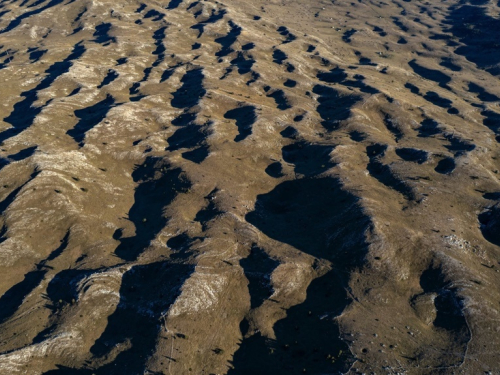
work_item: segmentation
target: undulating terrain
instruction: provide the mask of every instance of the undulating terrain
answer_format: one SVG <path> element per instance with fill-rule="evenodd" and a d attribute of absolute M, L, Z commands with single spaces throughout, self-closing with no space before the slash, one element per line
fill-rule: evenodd
<path fill-rule="evenodd" d="M 0 374 L 90 375 L 197 374 L 500 374 L 500 3 L 495 0 L 356 0 L 352 2 L 336 0 L 204 0 L 0 0 Z"/>

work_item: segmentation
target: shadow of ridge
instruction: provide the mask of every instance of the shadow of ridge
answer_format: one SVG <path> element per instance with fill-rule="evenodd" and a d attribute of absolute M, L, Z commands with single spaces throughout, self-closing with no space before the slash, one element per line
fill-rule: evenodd
<path fill-rule="evenodd" d="M 7 195 L 7 197 L 3 199 L 0 203 L 0 214 L 4 214 L 4 212 L 10 205 L 15 199 L 18 193 L 40 173 L 40 171 L 36 169 L 30 176 L 27 181 Z"/>
<path fill-rule="evenodd" d="M 116 39 L 114 36 L 110 36 L 109 33 L 111 30 L 113 26 L 111 23 L 100 23 L 102 24 L 95 26 L 95 31 L 93 35 L 95 38 L 93 41 L 100 44 L 107 45 L 111 43 L 116 43 Z"/>
<path fill-rule="evenodd" d="M 172 107 L 177 108 L 189 108 L 195 106 L 199 101 L 206 93 L 206 91 L 203 86 L 203 78 L 204 80 L 203 68 L 194 68 L 194 69 L 187 71 L 181 79 L 182 86 L 174 93 L 171 102 Z"/>
<path fill-rule="evenodd" d="M 178 8 L 180 4 L 181 4 L 183 0 L 170 0 L 170 1 L 167 7 L 165 8 L 168 10 L 170 10 Z"/>
<path fill-rule="evenodd" d="M 286 243 L 306 253 L 316 257 L 352 265 L 358 265 L 362 260 L 366 252 L 365 231 L 370 227 L 370 221 L 358 203 L 358 198 L 343 189 L 339 181 L 332 177 L 302 179 L 282 182 L 267 194 L 258 195 L 254 210 L 246 215 L 246 220 L 268 236 L 281 242 Z"/>
<path fill-rule="evenodd" d="M 270 164 L 269 164 L 265 170 L 266 173 L 270 176 L 274 178 L 279 178 L 283 176 L 284 176 L 282 166 L 280 162 L 274 162 Z"/>
<path fill-rule="evenodd" d="M 495 245 L 500 247 L 500 208 L 498 204 L 494 206 L 489 208 L 478 216 L 478 219 L 481 225 L 480 228 L 483 235 L 486 240 Z"/>
<path fill-rule="evenodd" d="M 322 119 L 321 123 L 326 130 L 330 131 L 338 129 L 340 122 L 347 119 L 351 114 L 351 109 L 357 102 L 361 101 L 362 97 L 358 95 L 351 94 L 347 95 L 343 94 L 339 91 L 327 86 L 321 85 L 315 85 L 313 88 L 313 92 L 319 96 L 317 100 L 319 104 L 316 110 Z"/>
<path fill-rule="evenodd" d="M 500 98 L 497 96 L 488 92 L 482 87 L 472 82 L 469 82 L 468 89 L 470 92 L 478 94 L 478 98 L 482 101 L 487 102 L 491 102 L 500 101 Z"/>
<path fill-rule="evenodd" d="M 312 144 L 303 141 L 299 141 L 283 147 L 282 150 L 283 160 L 288 163 L 294 164 L 294 169 L 296 173 L 302 174 L 308 176 L 321 174 L 336 165 L 331 160 L 330 154 L 334 150 L 335 146 L 328 145 Z"/>
<path fill-rule="evenodd" d="M 481 112 L 481 115 L 485 117 L 483 120 L 483 125 L 487 126 L 489 129 L 495 133 L 497 142 L 500 142 L 500 113 L 495 112 L 490 110 L 485 110 Z"/>
<path fill-rule="evenodd" d="M 63 60 L 54 63 L 45 71 L 46 75 L 43 79 L 35 88 L 21 93 L 21 95 L 24 99 L 14 104 L 13 111 L 6 117 L 3 120 L 13 126 L 0 134 L 0 143 L 19 134 L 25 129 L 32 125 L 35 118 L 42 110 L 44 106 L 36 107 L 32 105 L 38 100 L 38 92 L 47 88 L 60 76 L 68 72 L 74 61 L 80 58 L 86 50 L 81 41 L 75 45 L 71 54 Z M 51 102 L 49 100 L 45 105 Z"/>
<path fill-rule="evenodd" d="M 272 295 L 273 289 L 270 283 L 271 276 L 273 272 L 278 266 L 281 263 L 269 256 L 265 251 L 254 244 L 251 248 L 248 256 L 240 260 L 240 264 L 248 281 L 248 288 L 250 296 L 250 308 L 253 309 L 258 307 L 268 298 Z"/>
<path fill-rule="evenodd" d="M 458 6 L 452 7 L 451 11 L 443 23 L 450 25 L 449 29 L 444 31 L 450 32 L 464 44 L 456 49 L 454 53 L 464 56 L 468 60 L 474 63 L 480 68 L 496 76 L 500 75 L 500 51 L 497 33 L 492 30 L 500 30 L 500 19 L 492 17 L 487 14 L 487 7 L 466 5 L 461 1 Z"/>
<path fill-rule="evenodd" d="M 405 147 L 407 148 L 396 148 L 395 153 L 401 158 L 406 161 L 414 162 L 419 164 L 423 164 L 424 163 L 428 160 L 429 156 L 428 152 L 423 150 L 418 149 L 409 147 Z"/>
<path fill-rule="evenodd" d="M 235 137 L 234 141 L 239 142 L 243 140 L 249 136 L 252 132 L 252 125 L 257 121 L 256 108 L 250 105 L 245 106 L 241 106 L 228 111 L 224 114 L 224 118 L 229 119 L 236 120 L 236 125 L 238 129 L 239 134 Z"/>
<path fill-rule="evenodd" d="M 334 318 L 341 314 L 350 301 L 340 279 L 334 270 L 325 275 L 312 281 L 307 290 L 307 297 L 304 302 L 288 309 L 286 318 L 278 321 L 273 327 L 277 340 L 270 340 L 257 333 L 250 337 L 243 339 L 233 358 L 232 364 L 234 368 L 228 371 L 228 375 L 259 374 L 275 375 L 280 374 L 296 374 L 304 372 L 312 374 L 333 374 L 342 373 L 348 370 L 355 361 L 347 345 L 340 337 L 339 328 Z"/>
<path fill-rule="evenodd" d="M 0 324 L 4 322 L 12 316 L 22 304 L 26 296 L 27 296 L 37 287 L 38 287 L 48 271 L 46 263 L 58 257 L 67 247 L 69 236 L 69 230 L 62 240 L 60 246 L 56 249 L 44 260 L 37 265 L 36 269 L 27 273 L 22 281 L 13 286 L 0 297 Z"/>
<path fill-rule="evenodd" d="M 23 20 L 32 16 L 33 15 L 38 14 L 42 12 L 63 2 L 63 0 L 51 0 L 45 5 L 41 7 L 31 11 L 27 12 L 24 13 L 19 16 L 11 21 L 10 22 L 6 28 L 2 30 L 0 30 L 0 34 L 8 32 L 20 25 Z"/>
<path fill-rule="evenodd" d="M 420 279 L 420 284 L 425 294 L 426 293 L 437 293 L 438 295 L 434 301 L 437 310 L 437 314 L 434 323 L 435 326 L 448 330 L 469 331 L 464 317 L 460 307 L 460 299 L 456 294 L 456 290 L 450 288 L 442 268 L 438 267 L 439 268 L 430 268 L 423 272 Z"/>
<path fill-rule="evenodd" d="M 437 93 L 433 91 L 429 91 L 422 97 L 426 100 L 433 104 L 442 108 L 449 108 L 452 106 L 453 102 L 449 99 L 442 97 Z"/>
<path fill-rule="evenodd" d="M 240 75 L 242 75 L 250 72 L 252 67 L 256 60 L 252 58 L 254 57 L 248 56 L 248 60 L 246 57 L 241 51 L 238 51 L 237 56 L 236 58 L 230 61 L 231 66 L 236 66 Z"/>
<path fill-rule="evenodd" d="M 169 146 L 165 149 L 169 151 L 174 151 L 185 148 L 193 148 L 201 145 L 205 143 L 207 138 L 209 134 L 209 128 L 212 123 L 208 123 L 203 125 L 191 124 L 178 128 L 167 140 Z"/>
<path fill-rule="evenodd" d="M 442 131 L 440 128 L 440 124 L 436 121 L 432 119 L 428 118 L 426 118 L 420 123 L 420 127 L 417 129 L 419 133 L 417 137 L 425 137 L 423 138 L 430 137 L 442 133 Z"/>
<path fill-rule="evenodd" d="M 153 64 L 152 63 L 152 67 L 156 67 L 157 66 L 164 60 L 165 56 L 166 49 L 163 43 L 163 42 L 166 37 L 166 26 L 164 26 L 157 30 L 153 33 L 153 38 L 155 41 L 154 43 L 156 47 L 156 50 L 152 52 L 152 54 L 157 56 L 157 58 Z"/>
<path fill-rule="evenodd" d="M 96 87 L 99 89 L 109 84 L 118 78 L 119 74 L 113 69 L 109 69 L 109 70 L 107 74 L 104 78 L 103 81 Z"/>
<path fill-rule="evenodd" d="M 431 364 L 436 367 L 453 366 L 459 366 L 464 362 L 468 344 L 472 336 L 465 316 L 463 312 L 463 305 L 462 298 L 457 292 L 456 288 L 452 287 L 444 271 L 441 266 L 432 265 L 422 273 L 420 279 L 420 285 L 424 292 L 414 296 L 411 301 L 412 305 L 421 298 L 425 298 L 433 303 L 436 315 L 432 323 L 435 329 L 435 334 L 445 334 L 448 336 L 446 340 L 442 341 L 443 346 L 439 345 L 441 340 L 436 340 L 430 349 L 425 346 L 420 354 L 424 360 L 431 361 Z"/>
<path fill-rule="evenodd" d="M 9 159 L 13 161 L 20 161 L 25 159 L 33 155 L 36 150 L 38 146 L 34 146 L 21 150 L 15 154 L 9 155 L 8 158 Z"/>
<path fill-rule="evenodd" d="M 278 109 L 283 110 L 285 110 L 293 107 L 290 103 L 283 90 L 279 89 L 275 90 L 273 90 L 270 94 L 266 95 L 274 99 Z"/>
<path fill-rule="evenodd" d="M 354 80 L 347 80 L 348 76 L 344 69 L 337 67 L 327 72 L 319 72 L 316 77 L 321 81 L 327 83 L 338 83 L 344 86 L 354 88 L 359 88 L 361 92 L 373 94 L 378 93 L 380 91 L 364 83 L 363 81 L 365 77 L 361 75 L 356 75 Z"/>
<path fill-rule="evenodd" d="M 288 56 L 282 51 L 278 49 L 275 49 L 273 52 L 273 62 L 280 65 L 287 59 L 288 59 Z"/>
<path fill-rule="evenodd" d="M 221 50 L 215 53 L 215 56 L 222 57 L 226 56 L 234 50 L 231 48 L 232 44 L 236 41 L 238 36 L 240 35 L 242 30 L 241 27 L 236 24 L 231 20 L 227 22 L 230 27 L 229 33 L 225 36 L 215 39 L 215 42 L 221 45 Z"/>
<path fill-rule="evenodd" d="M 82 147 L 86 133 L 97 125 L 103 120 L 114 105 L 115 99 L 109 94 L 107 94 L 106 98 L 99 102 L 89 107 L 74 111 L 76 117 L 79 118 L 79 122 L 71 129 L 70 129 L 65 133 L 70 136 Z"/>
<path fill-rule="evenodd" d="M 139 184 L 135 191 L 134 197 L 135 201 L 128 214 L 128 219 L 134 223 L 136 230 L 134 237 L 122 238 L 118 237 L 120 243 L 114 253 L 124 260 L 129 261 L 136 260 L 139 255 L 148 247 L 150 243 L 163 228 L 166 224 L 168 219 L 163 215 L 164 208 L 170 204 L 178 194 L 186 191 L 190 188 L 191 184 L 186 178 L 180 168 L 172 168 L 160 158 L 148 157 L 142 165 L 137 166 L 132 175 L 133 180 Z"/>
<path fill-rule="evenodd" d="M 215 187 L 210 194 L 205 197 L 205 201 L 208 202 L 203 208 L 198 211 L 194 219 L 195 222 L 199 222 L 202 226 L 202 230 L 205 231 L 208 227 L 208 223 L 219 215 L 225 212 L 220 210 L 215 201 L 217 194 L 220 191 Z"/>
<path fill-rule="evenodd" d="M 191 25 L 191 29 L 198 30 L 199 34 L 198 34 L 197 38 L 200 38 L 204 32 L 204 28 L 209 24 L 215 23 L 223 18 L 227 11 L 224 9 L 219 10 L 216 14 L 215 9 L 213 9 L 211 14 L 208 19 L 207 19 L 192 26 Z"/>
<path fill-rule="evenodd" d="M 391 166 L 383 163 L 380 158 L 384 156 L 387 149 L 387 145 L 378 144 L 374 144 L 366 147 L 366 152 L 369 158 L 369 162 L 367 166 L 367 170 L 371 176 L 387 187 L 403 195 L 408 200 L 412 201 L 416 199 L 416 195 L 412 187 L 400 176 L 391 169 Z"/>
<path fill-rule="evenodd" d="M 414 58 L 407 64 L 412 68 L 415 73 L 424 78 L 438 83 L 439 86 L 446 89 L 451 90 L 448 84 L 451 80 L 451 77 L 441 71 L 427 68 L 418 64 Z"/>
<path fill-rule="evenodd" d="M 289 309 L 285 318 L 277 322 L 274 327 L 276 340 L 270 340 L 263 337 L 258 333 L 244 339 L 233 358 L 233 368 L 227 374 L 293 374 L 305 369 L 307 373 L 335 373 L 348 370 L 354 360 L 346 345 L 339 337 L 339 329 L 334 319 L 343 311 L 350 301 L 343 286 L 347 284 L 350 269 L 363 265 L 367 249 L 365 233 L 371 226 L 371 222 L 358 203 L 358 198 L 343 189 L 338 179 L 325 177 L 303 179 L 283 182 L 267 194 L 258 195 L 254 210 L 246 215 L 246 220 L 268 236 L 313 256 L 332 261 L 339 272 L 334 270 L 313 281 L 308 288 L 306 301 Z"/>
<path fill-rule="evenodd" d="M 154 9 L 150 9 L 144 16 L 145 19 L 151 18 L 152 20 L 152 21 L 156 22 L 161 20 L 164 19 L 165 15 L 164 13 L 161 13 L 157 11 Z"/>
<path fill-rule="evenodd" d="M 144 265 L 136 265 L 124 274 L 120 290 L 120 301 L 115 312 L 108 317 L 108 323 L 104 331 L 91 348 L 90 352 L 97 358 L 107 355 L 117 344 L 129 341 L 131 347 L 119 353 L 114 360 L 98 368 L 91 369 L 85 368 L 78 369 L 59 366 L 57 370 L 46 371 L 45 375 L 81 374 L 109 375 L 142 374 L 146 372 L 148 359 L 153 353 L 158 342 L 161 329 L 161 318 L 179 295 L 181 286 L 194 270 L 194 265 L 178 264 L 172 264 L 167 260 Z"/>
<path fill-rule="evenodd" d="M 191 151 L 187 151 L 182 153 L 181 156 L 185 159 L 198 164 L 202 163 L 209 155 L 210 154 L 208 145 L 201 145 L 201 146 Z"/>

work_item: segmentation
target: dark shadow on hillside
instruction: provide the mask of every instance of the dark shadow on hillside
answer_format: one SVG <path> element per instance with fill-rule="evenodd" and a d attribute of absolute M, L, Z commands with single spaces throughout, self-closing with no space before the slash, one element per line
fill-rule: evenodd
<path fill-rule="evenodd" d="M 448 84 L 451 80 L 451 77 L 438 70 L 430 69 L 420 65 L 415 60 L 411 60 L 408 64 L 413 70 L 417 74 L 424 78 L 438 83 L 440 87 L 450 90 Z"/>
<path fill-rule="evenodd" d="M 50 309 L 53 316 L 58 316 L 58 315 L 64 307 L 77 301 L 78 301 L 78 285 L 81 280 L 88 276 L 102 270 L 89 270 L 85 269 L 81 270 L 77 269 L 67 269 L 58 273 L 49 283 L 47 287 L 46 299 L 48 300 L 46 307 Z M 51 332 L 53 328 L 57 326 L 59 322 L 40 333 L 34 340 L 34 342 L 41 342 Z"/>
<path fill-rule="evenodd" d="M 89 107 L 74 111 L 75 115 L 80 121 L 71 129 L 65 133 L 70 136 L 78 143 L 80 147 L 83 146 L 83 141 L 87 132 L 100 123 L 106 116 L 110 109 L 114 106 L 115 100 L 109 93 L 105 99 Z"/>
<path fill-rule="evenodd" d="M 478 97 L 481 101 L 486 102 L 491 102 L 500 101 L 500 98 L 497 96 L 488 92 L 482 87 L 472 82 L 470 82 L 468 86 L 468 90 L 471 92 L 478 94 Z"/>
<path fill-rule="evenodd" d="M 234 51 L 231 47 L 234 42 L 236 41 L 242 30 L 240 26 L 236 25 L 233 21 L 229 21 L 228 23 L 231 28 L 229 32 L 226 36 L 215 39 L 215 42 L 221 44 L 221 50 L 215 53 L 216 56 L 221 57 L 227 56 L 229 54 Z"/>
<path fill-rule="evenodd" d="M 419 164 L 423 164 L 424 163 L 428 160 L 429 156 L 428 152 L 427 152 L 423 150 L 412 148 L 397 148 L 395 151 L 398 156 L 402 159 L 406 161 L 414 162 Z"/>
<path fill-rule="evenodd" d="M 239 134 L 235 137 L 234 141 L 239 142 L 243 140 L 247 137 L 252 133 L 252 127 L 255 122 L 257 118 L 254 106 L 243 106 L 230 110 L 224 114 L 224 118 L 229 119 L 236 120 L 236 125 L 238 129 Z"/>
<path fill-rule="evenodd" d="M 335 271 L 331 271 L 324 276 L 312 281 L 307 290 L 307 298 L 304 302 L 287 310 L 287 316 L 274 325 L 276 340 L 267 339 L 258 333 L 242 340 L 239 348 L 234 355 L 232 363 L 234 369 L 229 370 L 228 375 L 251 375 L 255 374 L 270 375 L 284 375 L 305 373 L 312 374 L 340 374 L 348 370 L 353 363 L 354 359 L 347 346 L 341 339 L 338 326 L 334 318 L 339 315 L 350 302 L 341 280 Z"/>
<path fill-rule="evenodd" d="M 308 288 L 305 302 L 287 310 L 287 317 L 277 322 L 274 327 L 277 340 L 269 340 L 257 333 L 250 337 L 244 338 L 239 349 L 235 354 L 232 363 L 235 368 L 227 374 L 290 374 L 302 372 L 304 368 L 308 374 L 335 373 L 347 370 L 354 361 L 346 345 L 339 337 L 339 330 L 334 318 L 342 312 L 349 302 L 344 286 L 348 278 L 349 270 L 363 264 L 367 248 L 365 240 L 365 231 L 370 227 L 370 221 L 358 204 L 358 199 L 348 192 L 342 189 L 340 182 L 333 178 L 309 178 L 283 182 L 267 194 L 259 195 L 253 212 L 246 215 L 246 220 L 268 236 L 278 241 L 289 244 L 299 250 L 316 257 L 332 261 L 335 268 L 324 276 L 313 281 Z"/>
<path fill-rule="evenodd" d="M 335 146 L 311 144 L 303 141 L 300 141 L 286 146 L 285 145 L 282 149 L 283 160 L 289 163 L 294 164 L 295 168 L 295 172 L 308 176 L 316 175 L 326 171 L 335 165 L 331 160 L 330 155 Z"/>
<path fill-rule="evenodd" d="M 409 31 L 409 28 L 400 21 L 399 18 L 395 17 L 392 17 L 393 22 L 401 31 L 405 32 L 405 33 Z"/>
<path fill-rule="evenodd" d="M 150 243 L 163 228 L 166 224 L 168 219 L 164 215 L 163 210 L 173 201 L 178 194 L 186 191 L 192 184 L 184 177 L 181 168 L 171 168 L 169 165 L 158 158 L 148 157 L 143 164 L 137 167 L 132 174 L 133 181 L 138 183 L 134 196 L 134 203 L 129 212 L 128 219 L 135 224 L 135 235 L 127 238 L 119 238 L 120 244 L 115 251 L 115 254 L 124 260 L 129 261 L 136 260 L 139 255 L 148 247 Z"/>
<path fill-rule="evenodd" d="M 462 55 L 468 60 L 474 63 L 480 68 L 496 76 L 500 75 L 500 45 L 498 41 L 498 35 L 496 31 L 500 29 L 500 19 L 491 17 L 487 13 L 488 8 L 479 6 L 468 5 L 464 2 L 459 2 L 459 5 L 451 8 L 451 11 L 444 22 L 451 27 L 446 31 L 451 33 L 461 41 L 464 45 L 457 48 L 454 53 Z"/>
<path fill-rule="evenodd" d="M 216 196 L 218 192 L 218 189 L 214 189 L 210 194 L 205 197 L 205 201 L 209 203 L 197 213 L 193 221 L 199 222 L 202 226 L 203 232 L 208 228 L 208 223 L 219 215 L 223 213 L 217 206 L 215 202 Z"/>
<path fill-rule="evenodd" d="M 175 108 L 189 108 L 194 106 L 198 104 L 199 100 L 207 93 L 203 86 L 203 81 L 204 77 L 202 68 L 198 68 L 187 71 L 181 80 L 182 85 L 177 91 L 173 93 L 173 97 L 171 101 L 171 105 Z"/>
<path fill-rule="evenodd" d="M 157 11 L 154 9 L 150 9 L 144 16 L 145 19 L 147 19 L 151 18 L 152 20 L 152 21 L 156 22 L 161 20 L 164 19 L 165 15 L 164 13 L 161 13 Z"/>
<path fill-rule="evenodd" d="M 278 49 L 275 49 L 273 52 L 273 62 L 280 65 L 283 64 L 283 63 L 288 57 L 284 52 Z"/>
<path fill-rule="evenodd" d="M 191 25 L 191 29 L 198 30 L 199 33 L 197 37 L 200 38 L 204 32 L 204 28 L 209 24 L 215 23 L 223 18 L 223 17 L 226 13 L 226 9 L 222 9 L 217 12 L 213 9 L 211 14 L 208 19 L 207 19 L 192 26 Z"/>
<path fill-rule="evenodd" d="M 460 138 L 459 136 L 454 136 L 456 135 L 452 134 L 447 133 L 449 134 L 445 134 L 442 136 L 448 140 L 450 144 L 446 146 L 445 147 L 450 151 L 451 151 L 455 152 L 455 156 L 458 156 L 464 154 L 473 150 L 477 147 L 473 144 Z"/>
<path fill-rule="evenodd" d="M 375 144 L 367 147 L 367 154 L 369 158 L 369 162 L 367 166 L 367 169 L 371 176 L 387 187 L 403 195 L 407 200 L 415 200 L 416 198 L 414 191 L 403 179 L 393 172 L 390 166 L 382 162 L 381 159 L 384 155 L 387 148 L 387 145 Z"/>
<path fill-rule="evenodd" d="M 249 307 L 252 309 L 259 307 L 262 303 L 272 295 L 273 289 L 270 283 L 271 274 L 280 263 L 280 262 L 270 257 L 264 250 L 259 248 L 255 245 L 253 245 L 250 250 L 250 254 L 246 258 L 242 258 L 239 263 L 243 269 L 248 282 L 248 286 L 250 297 L 251 306 Z"/>
<path fill-rule="evenodd" d="M 438 173 L 446 175 L 452 173 L 454 170 L 456 166 L 454 159 L 450 157 L 445 157 L 439 161 L 436 167 L 435 166 L 435 171 Z"/>
<path fill-rule="evenodd" d="M 6 130 L 0 133 L 0 143 L 17 135 L 30 126 L 36 117 L 42 110 L 44 106 L 36 107 L 33 105 L 38 99 L 38 92 L 51 86 L 54 81 L 60 76 L 68 72 L 74 61 L 80 58 L 85 51 L 85 47 L 80 42 L 74 46 L 72 53 L 65 59 L 52 65 L 45 71 L 46 75 L 44 79 L 34 88 L 24 92 L 20 96 L 24 99 L 15 104 L 13 110 L 9 116 L 3 119 L 5 122 L 11 124 L 12 128 Z M 50 101 L 45 104 L 50 103 Z"/>
<path fill-rule="evenodd" d="M 365 252 L 364 233 L 369 224 L 369 220 L 363 213 L 357 202 L 357 198 L 342 189 L 340 183 L 334 178 L 313 178 L 283 182 L 267 194 L 259 195 L 254 210 L 246 215 L 246 220 L 271 238 L 289 244 L 304 252 L 317 257 L 335 261 L 341 260 L 350 263 L 358 263 Z"/>
<path fill-rule="evenodd" d="M 105 45 L 105 46 L 110 44 L 111 43 L 116 43 L 116 38 L 109 35 L 110 30 L 111 32 L 112 24 L 110 23 L 103 23 L 95 27 L 95 31 L 93 35 L 95 38 L 93 41 L 97 43 Z"/>
<path fill-rule="evenodd" d="M 207 143 L 211 121 L 203 125 L 199 125 L 192 123 L 183 126 L 176 130 L 174 134 L 167 139 L 169 146 L 165 149 L 169 151 L 174 151 L 185 148 L 193 150 L 182 153 L 183 158 L 196 163 L 201 163 L 209 154 L 209 147 Z"/>
<path fill-rule="evenodd" d="M 210 154 L 209 147 L 208 145 L 204 144 L 199 147 L 193 150 L 184 152 L 181 154 L 184 159 L 191 161 L 195 163 L 199 164 L 205 160 L 209 155 Z"/>
<path fill-rule="evenodd" d="M 114 313 L 109 316 L 107 325 L 105 330 L 90 349 L 91 353 L 97 358 L 107 355 L 118 344 L 128 340 L 131 347 L 119 353 L 113 361 L 98 368 L 88 369 L 89 368 L 75 369 L 61 366 L 56 370 L 47 371 L 44 375 L 86 374 L 105 375 L 143 374 L 146 370 L 148 360 L 158 342 L 161 329 L 161 318 L 178 296 L 182 285 L 194 270 L 194 265 L 173 264 L 168 261 L 162 261 L 145 265 L 136 265 L 124 274 L 119 292 L 120 296 L 120 301 Z"/>
<path fill-rule="evenodd" d="M 166 37 L 166 27 L 162 27 L 154 32 L 153 37 L 154 41 L 155 39 L 155 44 L 156 48 L 154 52 L 153 50 L 153 55 L 156 55 L 157 57 L 156 61 L 152 64 L 153 68 L 157 66 L 164 60 L 165 56 L 166 49 L 163 43 L 163 42 Z"/>
<path fill-rule="evenodd" d="M 396 142 L 398 142 L 404 137 L 404 133 L 400 124 L 397 118 L 395 118 L 390 115 L 386 113 L 384 115 L 383 122 L 387 129 L 393 136 Z"/>
<path fill-rule="evenodd" d="M 455 64 L 451 58 L 442 58 L 440 63 L 439 65 L 447 68 L 453 71 L 457 72 L 462 70 L 462 67 Z"/>
<path fill-rule="evenodd" d="M 424 137 L 422 138 L 431 137 L 435 135 L 443 133 L 442 132 L 440 128 L 440 124 L 436 121 L 432 119 L 429 118 L 424 120 L 420 123 L 420 127 L 418 129 L 418 133 L 419 131 L 418 137 Z"/>
<path fill-rule="evenodd" d="M 98 90 L 99 89 L 109 84 L 115 80 L 119 75 L 115 70 L 111 69 L 110 69 L 107 74 L 105 78 L 103 80 L 100 85 L 97 86 Z"/>
<path fill-rule="evenodd" d="M 46 54 L 48 50 L 41 50 L 37 48 L 33 48 L 28 50 L 29 54 L 30 61 L 33 63 L 39 61 L 41 57 L 45 55 L 45 52 Z"/>
<path fill-rule="evenodd" d="M 279 89 L 276 89 L 267 94 L 267 97 L 269 97 L 273 98 L 279 110 L 284 110 L 292 108 L 292 106 L 290 103 L 283 90 Z"/>
<path fill-rule="evenodd" d="M 20 186 L 16 188 L 7 195 L 0 203 L 0 215 L 3 215 L 5 211 L 15 199 L 19 192 L 29 183 L 41 172 L 39 171 L 34 171 L 30 176 L 28 180 Z"/>
<path fill-rule="evenodd" d="M 8 158 L 9 159 L 13 161 L 21 161 L 33 155 L 37 148 L 37 146 L 34 146 L 21 150 L 15 154 L 9 155 Z"/>
<path fill-rule="evenodd" d="M 350 43 L 352 41 L 351 37 L 358 31 L 355 29 L 349 29 L 351 30 L 347 30 L 343 33 L 342 40 L 347 43 Z"/>
<path fill-rule="evenodd" d="M 498 204 L 489 208 L 485 211 L 479 215 L 478 219 L 481 225 L 480 228 L 483 235 L 486 240 L 497 246 L 500 246 L 500 208 Z"/>
<path fill-rule="evenodd" d="M 481 115 L 485 117 L 483 120 L 483 125 L 487 126 L 490 130 L 494 132 L 496 136 L 496 141 L 500 143 L 500 113 L 495 112 L 490 110 L 485 110 L 481 112 Z"/>
<path fill-rule="evenodd" d="M 266 173 L 270 176 L 274 178 L 279 178 L 283 176 L 284 176 L 282 166 L 280 162 L 274 162 L 270 164 L 269 164 L 265 170 Z"/>
<path fill-rule="evenodd" d="M 320 96 L 316 99 L 319 103 L 317 108 L 317 112 L 323 120 L 322 123 L 323 127 L 329 131 L 332 131 L 338 129 L 340 122 L 347 119 L 350 115 L 351 111 L 351 107 L 361 100 L 361 97 L 356 95 L 345 95 L 330 87 L 322 85 L 315 85 L 312 92 Z"/>
<path fill-rule="evenodd" d="M 4 322 L 12 316 L 18 309 L 24 300 L 33 290 L 39 286 L 49 269 L 46 263 L 60 256 L 67 246 L 69 237 L 69 230 L 61 241 L 61 245 L 50 254 L 47 258 L 36 265 L 36 269 L 27 273 L 22 281 L 13 286 L 2 295 L 0 299 L 0 324 Z"/>
<path fill-rule="evenodd" d="M 439 267 L 430 267 L 421 274 L 420 281 L 420 285 L 423 290 L 423 293 L 413 296 L 410 301 L 412 307 L 421 299 L 432 301 L 436 314 L 432 326 L 438 333 L 447 335 L 446 339 L 442 344 L 438 341 L 430 348 L 426 348 L 426 352 L 420 354 L 428 361 L 440 367 L 459 366 L 465 359 L 468 344 L 471 338 L 471 333 L 464 315 L 462 299 L 458 294 L 456 289 L 452 288 L 446 280 L 443 270 Z"/>
<path fill-rule="evenodd" d="M 207 135 L 207 127 L 194 124 L 190 124 L 177 129 L 174 134 L 167 139 L 169 145 L 165 150 L 171 151 L 175 151 L 184 148 L 192 148 L 203 144 L 206 139 Z"/>
<path fill-rule="evenodd" d="M 255 62 L 255 60 L 250 56 L 249 55 L 247 59 L 243 52 L 239 51 L 236 58 L 231 61 L 231 65 L 236 66 L 240 75 L 242 75 L 250 72 L 252 67 Z"/>
<path fill-rule="evenodd" d="M 8 32 L 20 25 L 23 20 L 28 18 L 34 15 L 38 14 L 63 2 L 63 0 L 50 0 L 48 3 L 41 7 L 34 10 L 22 13 L 22 14 L 11 21 L 10 22 L 6 28 L 0 31 L 0 34 Z"/>
<path fill-rule="evenodd" d="M 191 124 L 196 118 L 196 113 L 192 112 L 185 112 L 180 115 L 171 121 L 171 124 L 175 126 L 186 126 Z"/>
<path fill-rule="evenodd" d="M 178 7 L 182 2 L 182 0 L 170 0 L 170 1 L 166 9 L 170 10 L 178 8 Z"/>
<path fill-rule="evenodd" d="M 289 43 L 297 39 L 297 37 L 288 30 L 287 27 L 283 26 L 280 26 L 277 30 L 279 34 L 286 37 L 286 39 L 281 43 L 285 44 Z"/>
<path fill-rule="evenodd" d="M 446 98 L 440 96 L 440 95 L 433 91 L 429 91 L 422 97 L 426 100 L 430 102 L 434 105 L 447 109 L 451 107 L 453 103 L 452 101 Z"/>

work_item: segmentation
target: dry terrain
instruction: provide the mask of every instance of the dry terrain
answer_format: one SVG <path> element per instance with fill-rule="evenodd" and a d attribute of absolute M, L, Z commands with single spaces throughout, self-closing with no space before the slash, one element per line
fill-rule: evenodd
<path fill-rule="evenodd" d="M 230 375 L 327 374 L 500 374 L 500 3 L 496 0 L 329 0 L 143 0 L 0 0 L 0 375 L 61 375 L 226 374 Z"/>

